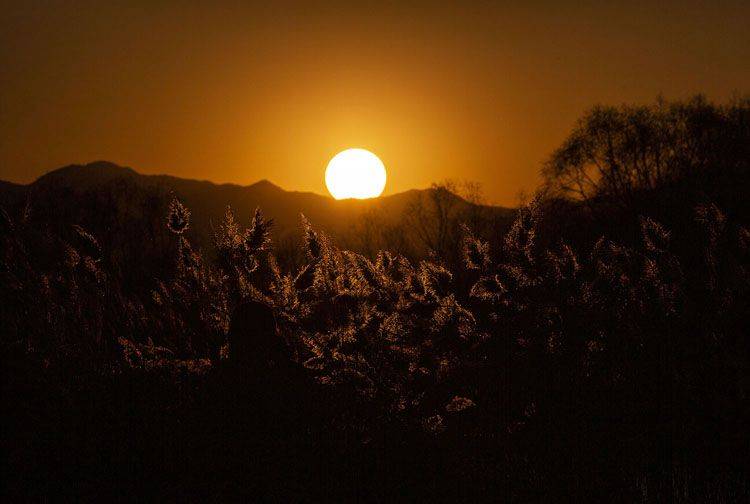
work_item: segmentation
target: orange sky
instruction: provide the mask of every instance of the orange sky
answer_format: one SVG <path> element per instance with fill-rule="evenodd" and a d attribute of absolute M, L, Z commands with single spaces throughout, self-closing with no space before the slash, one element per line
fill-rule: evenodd
<path fill-rule="evenodd" d="M 379 155 L 390 172 L 386 195 L 447 178 L 480 181 L 489 202 L 513 205 L 519 192 L 535 188 L 541 163 L 585 109 L 596 103 L 646 102 L 660 94 L 675 99 L 702 91 L 716 101 L 750 91 L 750 2 L 579 2 L 566 6 L 553 2 L 305 2 L 110 2 L 26 2 L 3 3 L 0 12 L 0 178 L 26 183 L 60 165 L 107 159 L 142 171 L 245 184 L 266 178 L 287 189 L 325 192 L 323 174 L 328 159 L 346 147 L 364 147 Z"/>

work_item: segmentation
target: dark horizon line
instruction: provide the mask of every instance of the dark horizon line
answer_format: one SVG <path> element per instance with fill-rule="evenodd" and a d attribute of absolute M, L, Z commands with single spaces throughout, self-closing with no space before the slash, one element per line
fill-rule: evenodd
<path fill-rule="evenodd" d="M 353 198 L 336 199 L 329 194 L 323 194 L 313 191 L 303 191 L 286 189 L 266 178 L 245 185 L 233 182 L 217 182 L 212 180 L 183 177 L 166 173 L 157 173 L 151 174 L 143 173 L 130 166 L 125 166 L 108 160 L 100 159 L 85 163 L 72 163 L 50 170 L 28 183 L 20 183 L 0 178 L 0 183 L 20 187 L 30 187 L 38 183 L 51 175 L 67 170 L 86 168 L 106 167 L 134 174 L 141 177 L 164 178 L 208 184 L 217 187 L 237 187 L 245 189 L 264 185 L 268 185 L 285 193 L 312 195 L 335 201 L 350 202 L 377 200 L 400 196 L 416 192 L 430 191 L 432 187 L 420 188 L 413 188 L 389 194 L 385 194 L 372 198 L 361 199 Z M 486 203 L 478 203 L 481 206 L 512 209 L 512 206 L 501 205 Z M 453 194 L 459 198 L 466 200 L 460 194 Z"/>

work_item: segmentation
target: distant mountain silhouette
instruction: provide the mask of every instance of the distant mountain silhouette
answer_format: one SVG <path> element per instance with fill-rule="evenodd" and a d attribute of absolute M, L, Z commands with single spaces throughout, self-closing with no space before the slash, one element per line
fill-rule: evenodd
<path fill-rule="evenodd" d="M 247 186 L 215 183 L 163 175 L 143 175 L 130 168 L 103 161 L 82 165 L 70 165 L 48 173 L 29 185 L 20 185 L 7 182 L 0 183 L 0 204 L 14 214 L 27 205 L 32 221 L 59 228 L 78 224 L 92 232 L 114 256 L 115 262 L 125 263 L 141 256 L 146 264 L 154 257 L 164 256 L 157 251 L 168 250 L 172 239 L 164 225 L 169 202 L 176 196 L 192 211 L 189 237 L 199 247 L 208 248 L 213 232 L 223 218 L 227 205 L 231 207 L 240 223 L 247 226 L 256 207 L 260 207 L 266 216 L 274 220 L 274 237 L 275 241 L 295 239 L 300 235 L 300 213 L 304 214 L 316 228 L 323 230 L 335 238 L 340 238 L 352 232 L 365 214 L 376 211 L 381 222 L 398 222 L 413 203 L 429 194 L 434 189 L 414 190 L 370 200 L 339 200 L 309 192 L 286 191 L 266 180 Z M 514 210 L 500 207 L 484 207 L 489 211 L 509 220 Z M 472 207 L 470 203 L 452 194 L 458 207 Z"/>

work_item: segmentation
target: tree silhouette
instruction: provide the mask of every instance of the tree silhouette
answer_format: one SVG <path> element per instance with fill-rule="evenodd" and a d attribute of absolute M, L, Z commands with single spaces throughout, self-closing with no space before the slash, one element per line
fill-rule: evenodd
<path fill-rule="evenodd" d="M 580 119 L 571 133 L 545 164 L 543 171 L 547 188 L 552 194 L 583 201 L 606 199 L 610 204 L 631 208 L 640 192 L 679 185 L 692 192 L 702 191 L 711 195 L 739 183 L 747 187 L 750 170 L 750 98 L 738 99 L 726 105 L 715 105 L 700 95 L 685 101 L 668 101 L 660 99 L 654 104 L 646 106 L 596 106 Z"/>

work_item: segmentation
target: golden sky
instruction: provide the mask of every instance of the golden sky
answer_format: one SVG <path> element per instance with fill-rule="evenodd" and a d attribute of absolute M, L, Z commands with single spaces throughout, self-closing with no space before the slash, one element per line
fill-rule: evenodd
<path fill-rule="evenodd" d="M 750 2 L 522 2 L 186 2 L 23 1 L 3 2 L 0 14 L 0 178 L 25 183 L 58 166 L 104 159 L 132 167 L 139 171 L 246 184 L 265 178 L 289 190 L 307 190 L 326 194 L 323 175 L 327 161 L 345 147 L 363 147 L 379 155 L 389 173 L 385 195 L 449 178 L 481 182 L 489 202 L 513 205 L 520 190 L 531 191 L 539 181 L 540 162 L 559 144 L 580 114 L 595 103 L 648 102 L 660 94 L 677 99 L 702 91 L 715 101 L 750 92 Z"/>

